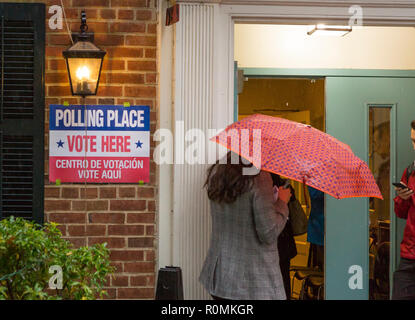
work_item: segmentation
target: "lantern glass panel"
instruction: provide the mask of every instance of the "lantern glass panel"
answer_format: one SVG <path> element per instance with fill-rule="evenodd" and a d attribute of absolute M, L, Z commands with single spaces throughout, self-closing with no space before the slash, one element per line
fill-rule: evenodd
<path fill-rule="evenodd" d="M 78 95 L 95 95 L 96 93 L 100 72 L 102 59 L 100 58 L 69 58 L 67 59 L 69 74 L 70 78 L 71 78 L 73 94 Z"/>

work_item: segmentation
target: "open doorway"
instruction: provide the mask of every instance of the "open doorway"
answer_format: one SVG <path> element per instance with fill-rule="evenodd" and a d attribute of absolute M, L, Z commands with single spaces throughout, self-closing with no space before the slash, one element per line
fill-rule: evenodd
<path fill-rule="evenodd" d="M 309 220 L 308 233 L 292 237 L 285 229 L 279 237 L 279 248 L 280 264 L 284 280 L 289 283 L 286 293 L 291 299 L 324 298 L 324 194 L 316 189 L 305 188 L 300 182 L 290 181 L 295 192 L 295 196 L 300 202 Z M 298 122 L 311 125 L 321 131 L 325 131 L 325 78 L 263 78 L 249 77 L 240 79 L 238 97 L 238 120 L 252 114 L 259 113 L 279 117 Z M 309 290 L 303 290 L 302 281 L 305 276 L 310 276 L 310 269 L 314 273 L 311 279 L 316 285 L 314 289 L 311 285 Z M 290 249 L 290 243 L 295 242 L 295 250 Z"/>
<path fill-rule="evenodd" d="M 391 196 L 391 183 L 390 178 L 391 156 L 391 129 L 391 114 L 392 106 L 388 105 L 369 105 L 369 166 L 375 178 L 384 199 L 370 198 L 369 207 L 369 299 L 374 300 L 388 300 L 390 295 L 390 279 L 389 275 L 390 255 Z"/>

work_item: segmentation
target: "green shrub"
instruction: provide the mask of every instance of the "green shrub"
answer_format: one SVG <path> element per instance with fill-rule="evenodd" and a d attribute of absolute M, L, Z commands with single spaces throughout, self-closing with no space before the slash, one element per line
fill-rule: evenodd
<path fill-rule="evenodd" d="M 27 299 L 31 300 L 44 299 L 91 299 L 102 298 L 106 293 L 103 289 L 106 282 L 106 276 L 114 272 L 109 260 L 109 251 L 104 244 L 98 244 L 91 247 L 83 247 L 75 249 L 71 243 L 63 239 L 56 223 L 46 223 L 44 227 L 20 218 L 11 217 L 0 221 L 0 299 Z M 58 266 L 62 269 L 61 287 L 54 276 L 56 271 L 48 269 L 53 266 Z M 50 289 L 49 282 L 54 285 L 54 289 Z"/>

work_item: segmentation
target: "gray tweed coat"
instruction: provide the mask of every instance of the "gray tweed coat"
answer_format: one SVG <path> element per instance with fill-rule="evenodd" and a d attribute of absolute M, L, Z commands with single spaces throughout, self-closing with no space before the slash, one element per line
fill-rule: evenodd
<path fill-rule="evenodd" d="M 288 215 L 288 207 L 281 199 L 274 203 L 273 194 L 273 184 L 269 172 L 262 171 L 255 179 L 251 190 L 243 194 L 234 202 L 230 204 L 220 204 L 216 202 L 210 201 L 210 208 L 212 220 L 212 229 L 210 245 L 200 276 L 199 280 L 211 295 L 229 299 L 254 300 L 276 299 L 281 300 L 286 299 L 282 277 L 279 265 L 279 259 L 277 245 L 278 236 L 284 228 Z"/>

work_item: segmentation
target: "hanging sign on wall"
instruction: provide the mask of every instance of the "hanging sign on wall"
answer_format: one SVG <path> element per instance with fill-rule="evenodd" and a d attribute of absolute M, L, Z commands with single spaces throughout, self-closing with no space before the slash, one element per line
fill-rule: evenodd
<path fill-rule="evenodd" d="M 49 140 L 49 182 L 57 182 L 120 183 L 130 183 L 149 182 L 150 152 L 150 111 L 148 106 L 132 106 L 128 107 L 111 105 L 89 105 L 85 106 L 73 105 L 66 106 L 60 105 L 50 105 Z"/>

